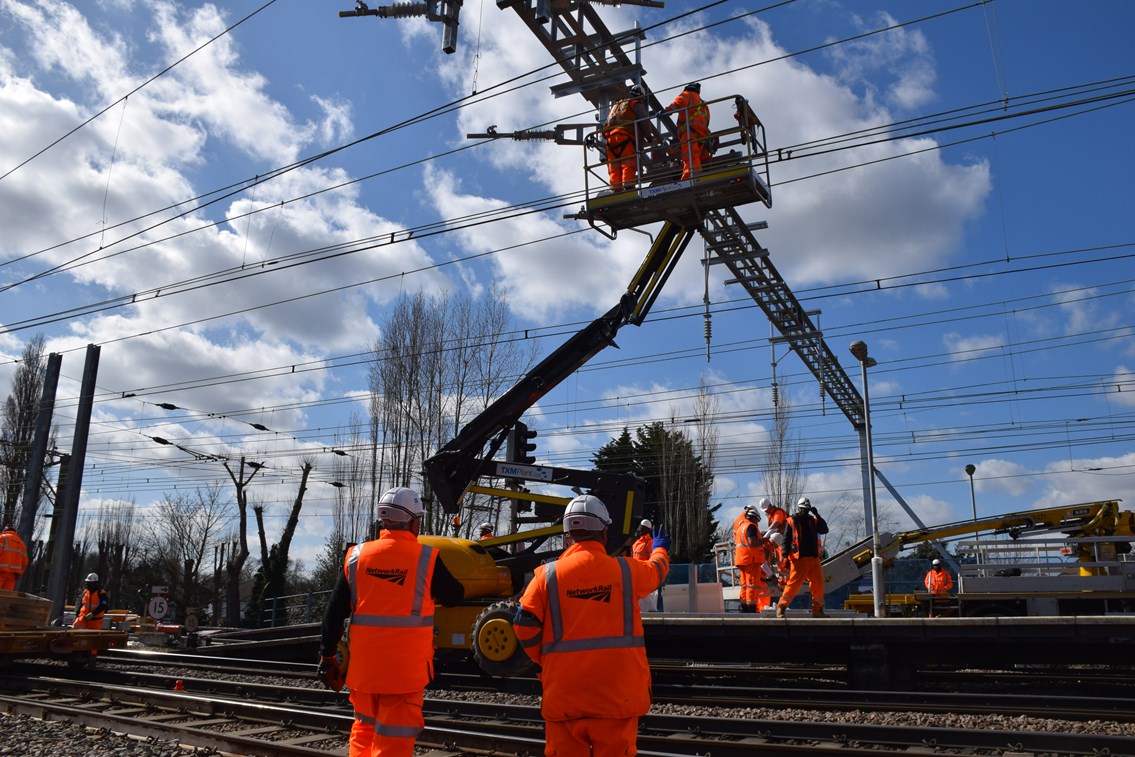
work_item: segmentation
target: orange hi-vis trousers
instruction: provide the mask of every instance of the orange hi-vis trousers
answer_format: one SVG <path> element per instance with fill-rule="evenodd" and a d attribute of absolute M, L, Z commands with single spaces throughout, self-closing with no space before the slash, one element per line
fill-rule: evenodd
<path fill-rule="evenodd" d="M 384 694 L 356 691 L 351 691 L 350 699 L 355 711 L 355 718 L 350 735 L 348 757 L 412 757 L 416 739 L 424 727 L 423 711 L 424 691 L 398 694 Z"/>
<path fill-rule="evenodd" d="M 613 718 L 586 718 L 558 721 L 546 721 L 546 745 L 544 754 L 548 757 L 617 757 L 637 754 L 638 717 L 617 719 Z"/>
<path fill-rule="evenodd" d="M 795 597 L 803 585 L 804 581 L 808 581 L 811 597 L 812 609 L 823 608 L 825 587 L 820 557 L 790 557 L 790 576 L 779 601 L 780 606 L 787 607 Z"/>

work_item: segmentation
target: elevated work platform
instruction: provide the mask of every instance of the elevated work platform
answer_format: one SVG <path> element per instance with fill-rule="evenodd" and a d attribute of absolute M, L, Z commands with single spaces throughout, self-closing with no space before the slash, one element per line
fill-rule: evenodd
<path fill-rule="evenodd" d="M 720 122 L 729 124 L 727 128 L 715 128 L 712 121 L 708 135 L 687 141 L 679 140 L 681 113 L 676 111 L 623 124 L 624 132 L 634 134 L 633 144 L 638 144 L 636 178 L 626 186 L 610 187 L 606 154 L 603 130 L 591 134 L 583 143 L 598 149 L 598 158 L 585 151 L 586 205 L 574 217 L 619 230 L 666 220 L 686 230 L 699 227 L 707 213 L 757 202 L 770 206 L 772 202 L 763 125 L 742 96 L 732 95 L 704 103 Z M 701 155 L 701 170 L 682 180 L 683 164 L 695 152 Z M 732 109 L 732 121 L 724 117 L 727 106 Z"/>
<path fill-rule="evenodd" d="M 698 227 L 707 212 L 757 202 L 767 203 L 771 200 L 769 188 L 748 162 L 742 161 L 704 168 L 701 174 L 690 179 L 669 181 L 616 193 L 601 192 L 587 202 L 586 216 L 591 220 L 600 222 L 618 230 L 664 221 L 689 229 Z"/>

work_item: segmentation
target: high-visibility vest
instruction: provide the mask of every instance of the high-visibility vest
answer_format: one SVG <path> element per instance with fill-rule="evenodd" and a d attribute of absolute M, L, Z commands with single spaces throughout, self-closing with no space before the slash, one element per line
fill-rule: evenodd
<path fill-rule="evenodd" d="M 6 530 L 0 533 L 0 572 L 22 574 L 28 563 L 28 558 L 25 544 L 15 530 Z"/>
<path fill-rule="evenodd" d="M 655 548 L 647 562 L 607 555 L 600 542 L 588 541 L 571 545 L 556 561 L 536 567 L 535 575 L 521 598 L 522 609 L 513 624 L 520 642 L 530 656 L 542 666 L 541 679 L 543 690 L 541 712 L 545 719 L 557 721 L 585 717 L 618 718 L 640 717 L 650 708 L 650 677 L 638 599 L 652 594 L 665 579 L 670 564 L 666 550 Z"/>
<path fill-rule="evenodd" d="M 771 505 L 764 513 L 768 523 L 766 530 L 766 537 L 772 533 L 778 533 L 785 534 L 788 517 L 785 511 L 777 506 Z"/>
<path fill-rule="evenodd" d="M 954 584 L 953 579 L 949 572 L 945 569 L 935 570 L 932 568 L 926 575 L 924 582 L 927 589 L 931 594 L 936 594 L 947 593 L 952 589 Z"/>
<path fill-rule="evenodd" d="M 409 693 L 422 690 L 433 676 L 433 619 L 435 604 L 429 590 L 438 557 L 437 549 L 420 544 L 410 531 L 382 530 L 378 539 L 357 545 L 348 552 L 344 565 L 344 573 L 351 591 L 352 603 L 349 643 L 350 663 L 345 684 L 351 689 L 372 693 Z"/>
<path fill-rule="evenodd" d="M 679 127 L 687 126 L 691 132 L 702 135 L 707 134 L 709 129 L 710 117 L 709 109 L 700 98 L 700 94 L 691 90 L 683 90 L 674 100 L 668 110 L 678 111 L 677 123 Z"/>
<path fill-rule="evenodd" d="M 84 594 L 79 606 L 76 617 L 80 617 L 86 620 L 98 620 L 102 618 L 104 614 L 108 604 L 106 591 L 100 588 L 94 591 L 87 589 L 84 590 Z"/>
<path fill-rule="evenodd" d="M 734 564 L 740 566 L 758 563 L 764 561 L 763 550 L 759 549 L 763 541 L 759 528 L 742 513 L 738 516 L 733 525 L 734 543 L 735 547 L 734 554 Z M 755 533 L 755 537 L 751 537 L 750 533 Z"/>
<path fill-rule="evenodd" d="M 641 536 L 635 541 L 632 547 L 632 555 L 636 560 L 645 561 L 649 560 L 653 547 L 653 536 L 649 533 Z"/>
<path fill-rule="evenodd" d="M 635 114 L 635 106 L 639 101 L 634 98 L 626 98 L 619 101 L 612 105 L 609 111 L 603 129 L 604 132 L 617 128 L 631 130 L 636 119 Z"/>

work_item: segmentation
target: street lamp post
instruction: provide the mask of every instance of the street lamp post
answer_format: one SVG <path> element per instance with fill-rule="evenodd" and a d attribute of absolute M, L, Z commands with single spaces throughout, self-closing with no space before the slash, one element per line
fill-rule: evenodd
<path fill-rule="evenodd" d="M 873 555 L 871 563 L 874 614 L 877 619 L 885 616 L 883 569 L 883 559 L 880 553 L 880 537 L 878 528 L 876 491 L 874 477 L 873 448 L 871 432 L 869 390 L 868 385 L 867 368 L 877 366 L 877 361 L 869 356 L 867 344 L 860 339 L 850 344 L 850 353 L 860 362 L 863 397 L 863 415 L 869 499 Z"/>
<path fill-rule="evenodd" d="M 967 464 L 964 469 L 969 479 L 973 520 L 976 528 L 977 521 L 976 504 L 973 478 L 976 468 L 973 464 Z M 981 555 L 980 551 L 976 549 L 976 545 L 980 538 L 976 530 L 974 536 L 975 546 L 975 555 L 977 563 L 981 564 Z"/>

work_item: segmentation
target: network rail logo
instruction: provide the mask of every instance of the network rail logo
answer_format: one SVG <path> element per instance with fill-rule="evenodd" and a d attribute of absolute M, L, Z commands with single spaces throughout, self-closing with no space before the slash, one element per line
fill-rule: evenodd
<path fill-rule="evenodd" d="M 395 568 L 368 568 L 366 571 L 367 575 L 396 584 L 400 586 L 404 585 L 409 571 L 405 569 Z"/>
<path fill-rule="evenodd" d="M 609 603 L 612 590 L 612 585 L 603 585 L 582 589 L 569 589 L 566 593 L 569 598 L 581 599 Z"/>

